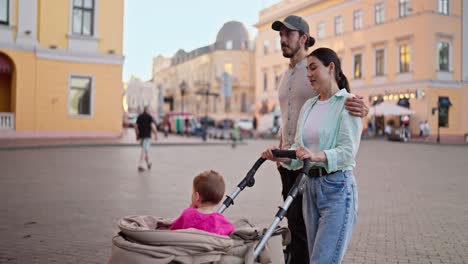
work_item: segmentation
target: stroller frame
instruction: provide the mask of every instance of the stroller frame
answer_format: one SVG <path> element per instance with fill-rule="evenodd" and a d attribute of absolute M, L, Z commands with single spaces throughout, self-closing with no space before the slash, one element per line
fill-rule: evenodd
<path fill-rule="evenodd" d="M 254 258 L 258 257 L 265 246 L 269 238 L 273 235 L 274 231 L 284 217 L 288 209 L 298 193 L 302 193 L 306 182 L 308 172 L 312 166 L 310 159 L 305 159 L 303 167 L 301 171 L 300 177 L 297 178 L 282 206 L 280 206 L 278 212 L 277 212 L 273 221 L 264 235 L 254 249 Z M 234 204 L 234 200 L 245 188 L 254 186 L 255 182 L 254 176 L 259 167 L 267 160 L 264 158 L 259 158 L 248 172 L 247 174 L 232 193 L 228 195 L 217 211 L 222 214 L 230 205 Z M 287 158 L 296 159 L 296 155 L 295 150 L 272 150 L 273 155 L 278 158 Z"/>

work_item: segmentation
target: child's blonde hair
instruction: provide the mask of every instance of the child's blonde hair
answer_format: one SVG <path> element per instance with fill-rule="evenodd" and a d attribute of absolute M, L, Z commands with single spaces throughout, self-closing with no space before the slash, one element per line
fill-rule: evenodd
<path fill-rule="evenodd" d="M 225 193 L 225 184 L 223 176 L 217 172 L 212 170 L 208 170 L 201 173 L 193 179 L 193 185 L 194 191 L 199 193 L 202 202 L 208 202 L 216 204 L 221 201 Z"/>

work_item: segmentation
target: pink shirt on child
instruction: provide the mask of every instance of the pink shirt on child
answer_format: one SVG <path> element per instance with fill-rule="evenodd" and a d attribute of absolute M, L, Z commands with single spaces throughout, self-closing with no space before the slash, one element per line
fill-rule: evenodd
<path fill-rule="evenodd" d="M 190 207 L 184 210 L 180 216 L 172 223 L 171 230 L 193 228 L 217 234 L 226 236 L 231 234 L 234 230 L 233 224 L 228 221 L 223 215 L 217 212 L 207 214 L 200 212 L 195 208 Z"/>

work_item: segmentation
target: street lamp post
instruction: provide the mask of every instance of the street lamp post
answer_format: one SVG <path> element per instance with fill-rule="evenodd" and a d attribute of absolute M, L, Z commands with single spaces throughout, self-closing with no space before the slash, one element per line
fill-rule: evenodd
<path fill-rule="evenodd" d="M 208 117 L 209 101 L 209 97 L 212 96 L 216 97 L 220 95 L 217 93 L 211 93 L 210 90 L 210 83 L 206 83 L 206 90 L 197 92 L 196 94 L 203 96 L 205 96 L 205 104 L 206 102 L 205 109 L 205 120 L 203 125 L 204 133 L 203 138 L 204 142 L 206 140 L 207 126 Z"/>
<path fill-rule="evenodd" d="M 183 80 L 179 86 L 181 94 L 181 112 L 184 113 L 184 97 L 186 92 L 187 86 L 186 82 L 184 81 Z"/>
<path fill-rule="evenodd" d="M 439 143 L 440 143 L 440 132 L 439 119 L 440 115 L 439 113 L 440 109 L 440 105 L 439 102 L 437 107 L 433 107 L 432 110 L 432 115 L 434 115 L 437 111 L 438 116 L 437 121 L 437 137 L 436 142 Z"/>

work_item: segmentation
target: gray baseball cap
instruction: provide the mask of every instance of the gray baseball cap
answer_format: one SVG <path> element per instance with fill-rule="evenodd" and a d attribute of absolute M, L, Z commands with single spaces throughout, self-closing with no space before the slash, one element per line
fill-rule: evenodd
<path fill-rule="evenodd" d="M 308 37 L 306 44 L 309 47 L 313 46 L 315 42 L 314 38 L 310 36 L 309 31 L 309 26 L 307 22 L 301 17 L 293 15 L 291 15 L 287 17 L 282 21 L 275 21 L 272 25 L 272 29 L 276 31 L 280 31 L 283 26 L 291 30 L 304 32 Z"/>

